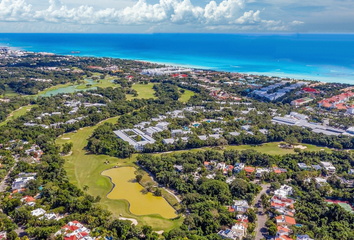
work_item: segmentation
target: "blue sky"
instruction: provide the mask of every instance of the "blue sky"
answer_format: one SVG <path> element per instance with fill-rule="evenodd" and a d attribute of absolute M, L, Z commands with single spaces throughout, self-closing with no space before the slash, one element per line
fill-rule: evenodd
<path fill-rule="evenodd" d="M 310 1 L 286 0 L 207 0 L 78 0 L 0 0 L 0 32 L 51 32 L 126 33 L 180 32 L 208 32 L 215 33 L 260 32 L 277 32 L 344 33 L 354 33 L 354 0 L 314 0 Z"/>

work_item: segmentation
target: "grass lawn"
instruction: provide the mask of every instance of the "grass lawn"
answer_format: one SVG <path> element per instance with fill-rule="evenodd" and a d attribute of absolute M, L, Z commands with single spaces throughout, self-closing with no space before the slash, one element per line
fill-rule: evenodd
<path fill-rule="evenodd" d="M 70 141 L 74 143 L 73 152 L 71 156 L 64 157 L 66 161 L 65 166 L 70 181 L 82 189 L 86 184 L 89 188 L 88 193 L 94 196 L 100 196 L 101 198 L 100 204 L 109 211 L 113 213 L 114 217 L 119 217 L 120 213 L 124 217 L 137 219 L 140 224 L 146 224 L 152 226 L 154 230 L 170 230 L 182 224 L 184 218 L 179 218 L 174 220 L 166 219 L 158 215 L 152 215 L 138 216 L 131 213 L 128 208 L 128 202 L 125 200 L 118 200 L 108 199 L 106 196 L 112 188 L 112 184 L 110 179 L 100 174 L 105 170 L 109 169 L 116 165 L 121 166 L 132 166 L 138 168 L 135 163 L 136 159 L 136 155 L 134 155 L 129 159 L 121 159 L 103 155 L 99 155 L 87 154 L 84 148 L 87 144 L 87 138 L 91 136 L 93 131 L 102 123 L 95 126 L 83 128 L 74 133 L 67 133 L 57 139 L 57 144 L 62 144 Z M 106 120 L 105 122 L 115 123 L 118 119 L 118 117 Z M 147 173 L 145 172 L 144 181 L 148 181 Z M 103 164 L 107 159 L 110 164 Z"/>
<path fill-rule="evenodd" d="M 8 97 L 12 97 L 19 96 L 22 94 L 17 93 L 10 88 L 11 87 L 5 86 L 5 91 L 3 95 L 1 97 L 5 98 Z"/>
<path fill-rule="evenodd" d="M 179 99 L 179 101 L 184 102 L 182 103 L 186 103 L 191 97 L 195 95 L 195 91 L 194 93 L 193 91 L 184 89 L 184 91 L 185 91 Z"/>
<path fill-rule="evenodd" d="M 230 146 L 226 146 L 225 149 L 229 150 L 233 149 L 234 150 L 245 150 L 252 149 L 266 154 L 273 155 L 278 155 L 293 154 L 295 153 L 294 149 L 284 149 L 277 146 L 281 143 L 279 142 L 270 142 L 272 143 L 267 143 L 260 145 L 248 145 Z M 300 144 L 302 145 L 308 147 L 302 151 L 321 151 L 321 149 L 324 149 L 324 151 L 328 151 L 330 152 L 331 150 L 325 147 L 319 147 L 314 145 L 306 144 Z"/>
<path fill-rule="evenodd" d="M 27 105 L 29 106 L 25 106 L 18 108 L 20 109 L 15 110 L 9 114 L 9 115 L 4 122 L 1 122 L 0 125 L 1 126 L 5 125 L 8 121 L 13 120 L 23 115 L 29 111 L 34 107 L 38 105 Z"/>
<path fill-rule="evenodd" d="M 75 89 L 85 89 L 95 87 L 106 88 L 110 87 L 114 88 L 118 86 L 120 86 L 119 85 L 112 82 L 114 78 L 109 76 L 108 76 L 104 79 L 100 79 L 100 81 L 98 84 L 96 81 L 92 81 L 95 83 L 91 84 L 91 86 L 87 87 L 87 83 L 80 85 Z"/>
<path fill-rule="evenodd" d="M 222 149 L 218 147 L 209 147 L 197 148 L 188 150 L 184 150 L 169 152 L 168 153 L 174 153 L 189 152 L 193 152 L 209 150 L 214 150 L 222 152 L 225 150 L 238 150 L 240 151 L 247 150 L 251 149 L 259 152 L 271 155 L 276 155 L 295 154 L 295 153 L 294 149 L 284 149 L 277 146 L 281 143 L 279 142 L 273 142 L 269 143 L 265 143 L 261 145 L 230 145 L 226 146 Z M 322 147 L 308 144 L 300 144 L 307 147 L 306 149 L 301 151 L 320 151 L 324 149 L 323 151 L 329 152 L 333 151 L 332 150 L 326 147 Z M 165 153 L 160 153 L 156 155 L 158 155 L 167 154 Z"/>
<path fill-rule="evenodd" d="M 129 94 L 127 95 L 127 99 L 129 100 L 137 98 L 137 99 L 141 99 L 146 98 L 144 99 L 152 98 L 156 98 L 154 94 L 155 92 L 154 88 L 153 90 L 154 83 L 142 84 L 137 83 L 133 85 L 132 88 L 133 89 L 137 91 L 138 95 L 139 96 L 135 97 L 134 96 Z"/>

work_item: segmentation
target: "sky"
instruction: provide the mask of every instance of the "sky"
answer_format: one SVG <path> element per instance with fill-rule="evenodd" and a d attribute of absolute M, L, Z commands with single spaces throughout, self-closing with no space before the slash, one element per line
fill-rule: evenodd
<path fill-rule="evenodd" d="M 306 33 L 354 33 L 354 0 L 314 0 L 308 1 L 288 0 L 160 0 L 45 0 L 0 0 L 0 32 L 43 32 L 92 33 L 162 33 L 166 32 L 181 33 L 209 33 L 276 32 L 285 33 L 289 32 Z"/>

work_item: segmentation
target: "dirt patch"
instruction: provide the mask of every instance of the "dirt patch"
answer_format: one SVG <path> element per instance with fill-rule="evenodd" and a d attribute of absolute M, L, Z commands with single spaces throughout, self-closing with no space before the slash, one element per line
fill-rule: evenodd
<path fill-rule="evenodd" d="M 70 140 L 70 138 L 66 137 L 67 138 L 62 138 L 62 140 Z"/>

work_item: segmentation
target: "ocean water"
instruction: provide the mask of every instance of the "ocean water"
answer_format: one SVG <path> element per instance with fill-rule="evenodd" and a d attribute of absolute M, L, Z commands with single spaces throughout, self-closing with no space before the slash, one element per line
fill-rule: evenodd
<path fill-rule="evenodd" d="M 199 68 L 234 72 L 251 73 L 264 75 L 333 82 L 350 83 L 354 84 L 354 34 L 226 34 L 13 34 L 1 33 L 0 38 L 0 45 L 15 47 L 30 51 L 41 52 L 50 52 L 58 54 L 86 56 L 109 57 L 141 60 L 174 65 L 195 67 Z M 77 54 L 72 54 L 72 51 L 81 51 Z"/>

